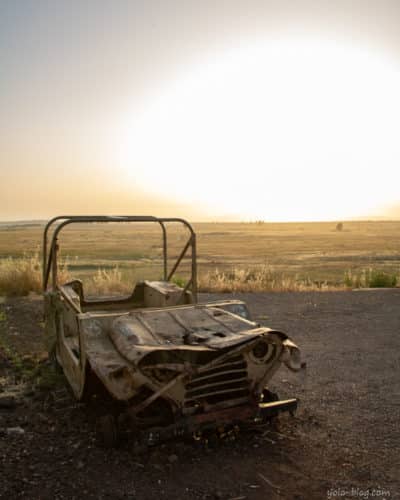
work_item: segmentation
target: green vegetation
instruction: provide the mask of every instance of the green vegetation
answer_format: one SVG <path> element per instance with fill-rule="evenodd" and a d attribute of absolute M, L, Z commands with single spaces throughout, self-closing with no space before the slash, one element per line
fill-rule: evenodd
<path fill-rule="evenodd" d="M 65 380 L 61 372 L 57 372 L 51 364 L 46 360 L 35 359 L 34 357 L 20 354 L 13 347 L 7 336 L 7 316 L 4 310 L 0 310 L 0 351 L 5 355 L 12 367 L 14 376 L 18 382 L 29 384 L 41 390 L 53 389 L 65 385 Z"/>
<path fill-rule="evenodd" d="M 369 287 L 396 287 L 398 280 L 397 275 L 393 274 L 389 274 L 383 271 L 376 271 L 372 269 L 368 279 L 368 283 Z"/>
<path fill-rule="evenodd" d="M 186 284 L 186 279 L 180 276 L 175 276 L 172 280 L 172 282 L 176 284 L 178 286 L 182 288 L 184 288 Z"/>
<path fill-rule="evenodd" d="M 393 273 L 389 273 L 381 270 L 377 270 L 372 268 L 364 269 L 360 274 L 355 274 L 350 271 L 345 274 L 344 282 L 347 287 L 354 288 L 385 288 L 396 287 L 398 282 L 398 275 Z"/>

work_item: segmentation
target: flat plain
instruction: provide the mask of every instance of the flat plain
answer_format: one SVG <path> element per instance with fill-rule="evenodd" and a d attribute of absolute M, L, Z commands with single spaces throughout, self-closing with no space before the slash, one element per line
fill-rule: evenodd
<path fill-rule="evenodd" d="M 218 271 L 226 273 L 242 269 L 257 271 L 266 267 L 275 274 L 295 280 L 338 286 L 343 285 L 346 274 L 359 275 L 370 268 L 398 276 L 400 268 L 400 221 L 366 221 L 348 222 L 344 221 L 342 230 L 337 230 L 337 222 L 305 223 L 193 223 L 197 236 L 199 272 L 201 276 Z M 61 235 L 61 253 L 74 277 L 85 278 L 99 268 L 107 270 L 118 267 L 124 279 L 130 282 L 145 278 L 156 279 L 161 277 L 162 267 L 162 242 L 160 228 L 155 224 L 125 224 L 80 224 L 68 227 Z M 3 222 L 0 226 L 0 259 L 10 257 L 20 257 L 41 251 L 43 223 L 18 224 Z M 173 225 L 169 229 L 169 262 L 170 268 L 189 235 Z M 188 268 L 188 260 L 179 271 L 184 276 Z"/>

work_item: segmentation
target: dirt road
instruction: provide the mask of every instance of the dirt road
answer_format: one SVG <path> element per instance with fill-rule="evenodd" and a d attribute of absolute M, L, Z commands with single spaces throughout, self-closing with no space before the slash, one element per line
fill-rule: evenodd
<path fill-rule="evenodd" d="M 234 440 L 221 442 L 214 447 L 191 443 L 171 443 L 156 447 L 137 455 L 126 445 L 108 451 L 96 445 L 92 418 L 83 405 L 76 404 L 62 384 L 55 390 L 21 385 L 4 348 L 4 341 L 23 355 L 39 353 L 42 349 L 40 299 L 17 299 L 0 303 L 0 321 L 3 346 L 0 356 L 0 497 L 35 499 L 230 499 L 253 500 L 257 499 L 400 498 L 400 289 L 350 292 L 241 294 L 234 297 L 246 299 L 255 321 L 288 332 L 300 347 L 307 365 L 306 372 L 299 377 L 283 369 L 277 374 L 272 388 L 282 396 L 297 396 L 301 401 L 295 418 L 281 416 L 278 430 L 267 427 L 258 432 L 240 433 Z M 229 297 L 225 295 L 203 295 L 202 300 Z"/>

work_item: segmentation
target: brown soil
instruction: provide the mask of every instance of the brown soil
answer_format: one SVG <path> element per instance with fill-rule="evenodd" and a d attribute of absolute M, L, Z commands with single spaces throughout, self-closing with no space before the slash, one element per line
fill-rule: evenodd
<path fill-rule="evenodd" d="M 242 432 L 233 440 L 221 441 L 215 444 L 171 442 L 137 453 L 126 442 L 116 449 L 104 449 L 96 443 L 93 417 L 85 406 L 74 401 L 66 387 L 59 384 L 53 387 L 21 382 L 21 368 L 15 360 L 10 361 L 10 351 L 21 354 L 23 367 L 27 356 L 43 360 L 41 303 L 39 298 L 7 300 L 0 304 L 0 419 L 0 497 L 35 499 L 242 499 L 302 499 L 347 498 L 396 498 L 400 493 L 400 362 L 400 289 L 351 292 L 238 294 L 234 297 L 246 300 L 256 321 L 288 332 L 301 348 L 307 367 L 302 375 L 295 375 L 282 368 L 275 376 L 273 387 L 281 397 L 299 397 L 300 403 L 296 416 L 282 415 L 277 428 L 268 426 L 255 431 Z M 203 295 L 202 300 L 231 297 L 227 295 Z M 47 363 L 39 361 L 39 368 Z"/>

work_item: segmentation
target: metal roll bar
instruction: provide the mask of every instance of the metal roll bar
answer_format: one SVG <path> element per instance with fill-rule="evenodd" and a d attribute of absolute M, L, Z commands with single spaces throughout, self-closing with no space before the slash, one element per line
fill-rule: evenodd
<path fill-rule="evenodd" d="M 54 289 L 58 287 L 58 267 L 57 263 L 58 241 L 58 236 L 61 230 L 66 226 L 73 223 L 116 222 L 154 222 L 159 224 L 162 230 L 163 242 L 163 272 L 165 281 L 170 281 L 190 247 L 191 249 L 191 276 L 184 289 L 184 292 L 190 289 L 192 293 L 194 302 L 197 302 L 197 265 L 196 242 L 196 235 L 191 225 L 185 220 L 181 218 L 161 218 L 150 216 L 134 216 L 124 215 L 120 216 L 90 215 L 83 216 L 61 215 L 53 218 L 46 224 L 43 235 L 43 250 L 42 261 L 43 271 L 42 275 L 43 285 L 43 291 L 47 291 L 50 274 L 52 274 L 52 285 Z M 172 222 L 181 223 L 189 230 L 190 236 L 183 248 L 174 265 L 168 274 L 167 232 L 165 224 Z M 50 228 L 53 232 L 50 245 L 48 241 Z"/>

